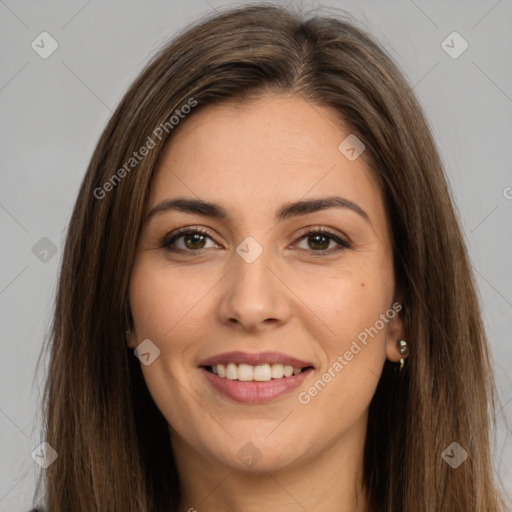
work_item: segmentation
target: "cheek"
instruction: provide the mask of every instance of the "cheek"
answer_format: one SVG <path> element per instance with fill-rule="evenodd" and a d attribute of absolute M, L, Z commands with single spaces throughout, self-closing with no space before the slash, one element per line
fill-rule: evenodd
<path fill-rule="evenodd" d="M 145 339 L 149 339 L 157 345 L 161 354 L 148 366 L 141 364 L 141 369 L 148 389 L 157 406 L 169 423 L 179 430 L 188 428 L 184 419 L 195 413 L 188 394 L 192 391 L 184 392 L 183 383 L 187 381 L 186 373 L 190 371 L 190 351 L 193 347 L 190 343 L 198 324 L 197 316 L 200 312 L 199 298 L 208 289 L 206 285 L 191 282 L 190 275 L 180 278 L 180 271 L 171 271 L 153 262 L 148 258 L 141 257 L 135 264 L 130 281 L 130 304 L 138 343 Z M 198 289 L 193 284 L 198 284 Z"/>
<path fill-rule="evenodd" d="M 189 275 L 182 277 L 180 272 L 163 268 L 159 265 L 155 265 L 143 258 L 134 267 L 130 284 L 130 304 L 134 320 L 136 333 L 139 339 L 149 338 L 161 343 L 175 331 L 190 328 L 189 318 L 194 315 L 195 305 L 207 289 L 206 285 L 194 279 Z"/>
<path fill-rule="evenodd" d="M 385 339 L 389 319 L 383 323 L 380 318 L 390 308 L 392 297 L 392 290 L 380 282 L 368 283 L 363 281 L 352 283 L 349 290 L 345 290 L 346 293 L 339 294 L 337 305 L 332 318 L 334 329 L 346 343 L 358 339 L 362 342 L 366 341 L 364 333 L 372 332 L 371 338 L 376 340 L 376 344 Z M 376 328 L 378 333 L 372 328 Z"/>
<path fill-rule="evenodd" d="M 310 399 L 317 411 L 330 411 L 326 414 L 336 416 L 343 411 L 354 409 L 354 415 L 362 412 L 373 396 L 386 356 L 386 341 L 390 321 L 395 315 L 394 310 L 390 309 L 393 296 L 393 276 L 388 266 L 376 261 L 375 265 L 363 267 L 345 274 L 336 279 L 324 281 L 323 293 L 309 293 L 308 305 L 317 315 L 321 321 L 315 323 L 316 330 L 309 329 L 322 351 L 321 358 L 322 366 L 316 379 L 324 379 L 313 389 L 301 389 L 307 393 L 303 401 Z"/>
<path fill-rule="evenodd" d="M 308 279 L 302 282 L 296 280 L 294 289 L 306 305 L 316 316 L 317 333 L 315 337 L 332 359 L 333 355 L 348 349 L 352 340 L 356 339 L 358 335 L 374 325 L 390 306 L 393 298 L 394 282 L 390 266 L 375 254 L 375 263 L 370 262 L 351 267 L 342 268 L 336 273 L 319 275 L 317 279 Z M 386 333 L 386 328 L 379 323 L 380 340 L 384 338 Z"/>

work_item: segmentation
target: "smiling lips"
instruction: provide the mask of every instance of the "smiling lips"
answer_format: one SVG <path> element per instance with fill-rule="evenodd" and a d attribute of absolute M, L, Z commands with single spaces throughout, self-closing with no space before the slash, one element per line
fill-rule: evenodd
<path fill-rule="evenodd" d="M 217 391 L 239 402 L 252 403 L 260 403 L 275 399 L 298 386 L 314 368 L 312 364 L 277 352 L 265 352 L 254 354 L 243 352 L 229 352 L 206 359 L 199 364 L 207 379 Z"/>

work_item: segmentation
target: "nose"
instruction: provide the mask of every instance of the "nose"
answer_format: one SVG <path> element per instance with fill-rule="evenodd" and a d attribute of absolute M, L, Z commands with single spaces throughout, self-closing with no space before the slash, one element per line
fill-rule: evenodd
<path fill-rule="evenodd" d="M 222 323 L 242 330 L 253 331 L 262 331 L 269 328 L 275 328 L 287 322 L 291 314 L 290 302 L 288 298 L 291 293 L 279 275 L 268 253 L 264 250 L 254 261 L 249 262 L 237 254 L 233 254 L 233 266 L 223 280 L 223 289 L 218 308 L 218 314 Z"/>

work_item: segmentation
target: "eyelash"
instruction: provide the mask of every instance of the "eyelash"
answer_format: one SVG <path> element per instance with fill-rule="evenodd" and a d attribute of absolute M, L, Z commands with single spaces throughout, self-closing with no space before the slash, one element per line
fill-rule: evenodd
<path fill-rule="evenodd" d="M 192 253 L 200 252 L 205 249 L 194 250 L 171 247 L 174 242 L 180 238 L 187 235 L 200 234 L 209 238 L 216 243 L 206 230 L 199 228 L 186 227 L 180 229 L 175 232 L 168 235 L 163 239 L 159 247 L 161 249 L 165 249 L 170 252 L 186 254 L 192 256 Z M 315 257 L 323 257 L 351 248 L 350 243 L 345 239 L 325 228 L 318 228 L 306 232 L 300 235 L 296 242 L 298 242 L 310 236 L 320 234 L 325 236 L 329 239 L 334 241 L 340 246 L 337 248 L 328 250 L 308 251 L 315 255 Z"/>

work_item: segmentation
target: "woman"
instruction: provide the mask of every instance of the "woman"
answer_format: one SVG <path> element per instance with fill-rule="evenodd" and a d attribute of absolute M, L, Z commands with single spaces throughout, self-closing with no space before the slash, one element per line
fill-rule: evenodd
<path fill-rule="evenodd" d="M 69 228 L 58 289 L 45 403 L 45 440 L 59 456 L 45 469 L 45 506 L 47 511 L 172 511 L 269 510 L 388 511 L 496 511 L 504 509 L 493 480 L 489 439 L 495 393 L 487 345 L 468 259 L 433 137 L 411 89 L 393 62 L 371 37 L 346 20 L 330 17 L 304 18 L 281 7 L 253 4 L 218 14 L 191 27 L 158 53 L 127 92 L 102 135 L 81 187 Z"/>

